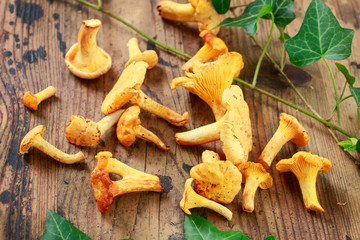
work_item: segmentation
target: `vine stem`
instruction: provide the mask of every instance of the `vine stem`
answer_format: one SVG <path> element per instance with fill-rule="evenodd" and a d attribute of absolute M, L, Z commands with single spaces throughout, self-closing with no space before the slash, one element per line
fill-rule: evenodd
<path fill-rule="evenodd" d="M 335 79 L 332 71 L 328 63 L 324 57 L 323 58 L 323 59 L 330 73 L 332 80 L 334 89 L 336 104 L 336 108 L 338 119 L 338 125 L 340 122 L 340 116 L 339 99 L 338 92 L 337 92 Z"/>
<path fill-rule="evenodd" d="M 286 52 L 284 42 L 285 44 L 285 37 L 284 30 L 283 28 L 279 28 L 280 33 L 282 38 L 281 44 L 282 44 L 281 56 L 280 67 L 281 71 L 283 71 L 285 66 L 285 64 Z"/>
<path fill-rule="evenodd" d="M 355 138 L 353 135 L 347 132 L 338 126 L 326 121 L 314 113 L 309 112 L 304 109 L 300 108 L 300 107 L 285 100 L 262 89 L 257 87 L 253 87 L 252 84 L 248 83 L 245 81 L 238 78 L 235 78 L 236 81 L 249 88 L 259 92 L 270 97 L 291 107 L 317 120 L 322 123 L 326 126 L 335 130 L 349 137 Z M 90 3 L 85 0 L 75 0 L 78 2 L 88 6 L 94 9 L 98 10 L 122 23 L 142 36 L 156 44 L 164 49 L 175 53 L 189 59 L 191 58 L 191 56 L 174 49 L 154 39 L 148 35 L 144 33 L 132 25 L 123 20 L 119 17 L 101 8 L 99 10 L 96 5 Z M 283 73 L 284 76 L 288 79 L 286 75 Z M 280 67 L 277 69 L 281 71 Z"/>
<path fill-rule="evenodd" d="M 257 81 L 258 75 L 263 58 L 266 52 L 268 46 L 270 42 L 274 27 L 274 16 L 272 12 L 270 12 L 272 23 L 270 32 L 266 43 L 259 58 L 255 71 L 253 79 L 252 86 L 255 87 Z"/>

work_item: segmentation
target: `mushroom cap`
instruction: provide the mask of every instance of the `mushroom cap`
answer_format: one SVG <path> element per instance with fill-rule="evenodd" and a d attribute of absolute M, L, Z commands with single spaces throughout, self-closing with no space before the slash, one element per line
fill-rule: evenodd
<path fill-rule="evenodd" d="M 221 23 L 222 19 L 222 15 L 218 14 L 214 7 L 212 3 L 212 0 L 189 0 L 189 2 L 195 9 L 195 19 L 199 26 L 199 31 L 207 30 L 211 31 L 215 35 L 219 32 L 220 28 L 216 27 Z"/>
<path fill-rule="evenodd" d="M 111 190 L 112 185 L 113 187 L 113 182 L 110 178 L 109 173 L 103 170 L 95 168 L 93 172 L 91 174 L 91 181 L 96 201 L 97 201 L 98 209 L 103 213 L 104 213 L 108 212 L 109 208 L 108 208 L 111 203 L 112 203 L 114 196 Z"/>
<path fill-rule="evenodd" d="M 23 154 L 28 153 L 29 148 L 32 146 L 33 139 L 40 134 L 41 137 L 46 128 L 42 125 L 39 125 L 35 127 L 27 133 L 21 142 L 20 147 L 20 153 Z"/>
<path fill-rule="evenodd" d="M 145 62 L 141 61 L 139 62 L 133 62 L 123 70 L 123 72 L 114 86 L 105 98 L 102 104 L 101 111 L 102 109 L 103 114 L 108 115 L 113 112 L 121 108 L 125 104 L 130 101 L 130 99 L 136 96 L 140 93 L 140 88 L 145 78 L 146 70 L 149 65 Z"/>
<path fill-rule="evenodd" d="M 231 203 L 241 188 L 242 176 L 238 169 L 229 161 L 219 161 L 215 162 L 208 162 L 199 164 L 195 166 L 191 169 L 190 174 L 191 178 L 193 178 L 195 183 L 194 188 L 195 192 L 202 196 L 214 201 L 227 204 L 227 203 Z"/>
<path fill-rule="evenodd" d="M 285 135 L 294 136 L 289 140 L 291 141 L 295 144 L 299 146 L 306 146 L 309 140 L 309 136 L 305 128 L 300 124 L 296 118 L 290 115 L 285 113 L 281 113 L 280 116 L 280 127 L 278 127 L 283 129 L 283 134 Z"/>
<path fill-rule="evenodd" d="M 227 160 L 231 161 L 235 165 L 246 162 L 248 159 L 249 152 L 252 150 L 252 131 L 250 118 L 248 105 L 244 99 L 242 90 L 238 85 L 233 85 L 226 89 L 223 94 L 223 103 L 227 108 L 227 112 L 224 116 L 224 122 L 221 126 L 220 133 L 220 138 L 223 143 L 223 150 L 226 156 Z"/>
<path fill-rule="evenodd" d="M 147 63 L 148 63 L 148 65 L 147 69 L 152 69 L 158 62 L 158 57 L 155 51 L 153 50 L 147 50 L 139 54 L 134 56 L 130 58 L 126 64 L 125 63 L 125 67 L 129 66 L 132 62 L 136 62 L 143 61 Z"/>
<path fill-rule="evenodd" d="M 202 159 L 203 163 L 208 163 L 220 161 L 220 157 L 218 153 L 208 150 L 204 150 L 206 151 L 203 151 L 202 155 Z"/>
<path fill-rule="evenodd" d="M 193 73 L 186 72 L 187 78 L 182 77 L 174 79 L 171 84 L 171 89 L 174 89 L 178 86 L 182 86 L 192 93 L 197 95 L 211 107 L 217 120 L 225 114 L 226 108 L 222 104 L 223 91 L 230 87 L 234 78 L 238 76 L 243 66 L 243 60 L 241 54 L 234 52 L 229 52 L 222 55 L 214 62 L 200 63 L 193 66 Z"/>
<path fill-rule="evenodd" d="M 110 55 L 100 48 L 96 46 L 96 35 L 101 25 L 101 21 L 97 19 L 93 19 L 89 20 L 83 20 L 82 25 L 79 31 L 79 35 L 78 39 L 83 46 L 84 50 L 81 51 L 79 42 L 74 44 L 67 53 L 65 57 L 65 63 L 66 65 L 72 73 L 80 78 L 87 79 L 94 79 L 99 77 L 109 71 L 112 65 L 112 61 Z M 89 47 L 91 41 L 93 43 L 94 47 Z"/>
<path fill-rule="evenodd" d="M 29 91 L 25 93 L 23 99 L 23 104 L 27 107 L 32 110 L 37 110 L 38 108 L 38 104 L 37 97 Z"/>
<path fill-rule="evenodd" d="M 255 178 L 258 182 L 259 180 L 259 187 L 262 189 L 266 189 L 271 187 L 273 183 L 273 179 L 271 176 L 260 163 L 248 162 L 244 163 L 243 163 L 238 166 L 239 171 L 243 174 L 243 182 L 247 182 L 245 181 L 250 178 Z"/>
<path fill-rule="evenodd" d="M 290 171 L 294 173 L 298 179 L 298 180 L 302 179 L 302 180 L 309 176 L 313 173 L 317 174 L 318 171 L 322 172 L 327 173 L 330 169 L 332 165 L 328 159 L 312 154 L 308 152 L 301 151 L 296 153 L 289 159 L 284 159 L 279 161 L 276 165 L 276 169 L 281 172 L 286 172 Z"/>
<path fill-rule="evenodd" d="M 75 116 L 73 115 L 68 125 L 66 125 L 65 130 L 66 137 L 69 142 L 76 145 L 83 146 L 89 146 L 96 145 L 98 142 L 101 136 L 101 132 L 99 128 L 97 123 L 85 117 L 79 116 Z"/>
<path fill-rule="evenodd" d="M 134 105 L 125 110 L 120 117 L 120 118 L 118 122 L 116 131 L 117 137 L 121 144 L 122 144 L 127 147 L 128 147 L 133 144 L 136 139 L 137 129 L 137 128 L 141 123 L 140 119 L 139 118 L 140 110 L 139 106 L 135 105 Z"/>

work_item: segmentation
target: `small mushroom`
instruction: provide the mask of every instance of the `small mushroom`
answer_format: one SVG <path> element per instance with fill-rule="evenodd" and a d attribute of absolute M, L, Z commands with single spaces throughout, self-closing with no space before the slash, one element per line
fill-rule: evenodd
<path fill-rule="evenodd" d="M 135 104 L 139 106 L 140 108 L 157 116 L 162 118 L 170 123 L 175 126 L 182 126 L 186 124 L 188 122 L 189 116 L 188 112 L 186 112 L 182 115 L 181 115 L 170 109 L 158 103 L 152 99 L 140 90 L 140 92 L 137 96 L 133 97 L 130 101 L 131 104 Z"/>
<path fill-rule="evenodd" d="M 153 143 L 161 149 L 167 151 L 171 149 L 165 145 L 155 134 L 140 125 L 141 123 L 140 118 L 139 120 L 140 109 L 138 106 L 134 105 L 125 110 L 122 114 L 118 122 L 117 127 L 116 134 L 117 132 L 117 137 L 121 144 L 127 147 L 133 144 L 137 137 Z"/>
<path fill-rule="evenodd" d="M 164 0 L 159 2 L 157 9 L 160 16 L 166 19 L 175 21 L 188 22 L 197 22 L 199 26 L 199 31 L 208 30 L 216 34 L 217 34 L 221 28 L 217 27 L 220 23 L 222 19 L 222 15 L 218 14 L 214 8 L 211 0 L 189 0 L 189 3 L 185 4 L 182 4 L 171 1 Z"/>
<path fill-rule="evenodd" d="M 127 63 L 126 62 L 125 67 L 129 66 L 132 62 L 138 62 L 142 61 L 148 63 L 148 65 L 147 69 L 152 69 L 158 62 L 158 57 L 155 51 L 153 50 L 147 50 L 143 52 L 139 49 L 138 42 L 137 38 L 133 38 L 129 40 L 127 44 L 127 48 L 129 49 L 129 59 Z"/>
<path fill-rule="evenodd" d="M 80 78 L 87 79 L 94 79 L 99 77 L 109 71 L 112 65 L 112 61 L 110 55 L 102 49 L 98 47 L 96 41 L 96 37 L 97 33 L 101 26 L 101 21 L 97 19 L 93 19 L 89 20 L 83 20 L 80 29 L 78 33 L 78 43 L 75 44 L 70 48 L 65 57 L 65 64 L 73 74 Z"/>
<path fill-rule="evenodd" d="M 203 30 L 200 34 L 200 36 L 203 40 L 205 43 L 193 57 L 183 65 L 182 70 L 186 72 L 192 72 L 193 66 L 200 62 L 200 63 L 204 63 L 211 59 L 216 60 L 217 60 L 219 56 L 224 54 L 228 52 L 228 49 L 225 43 L 213 33 L 207 30 Z"/>
<path fill-rule="evenodd" d="M 180 202 L 180 207 L 186 214 L 191 215 L 191 212 L 188 210 L 194 208 L 203 207 L 208 208 L 218 213 L 223 216 L 228 220 L 230 221 L 232 218 L 232 213 L 229 209 L 222 205 L 206 198 L 196 193 L 192 187 L 192 185 L 193 179 L 191 178 L 186 180 L 185 185 L 185 189 L 182 200 Z"/>
<path fill-rule="evenodd" d="M 280 122 L 279 126 L 277 130 L 273 136 L 267 144 L 259 157 L 258 162 L 260 163 L 267 169 L 270 167 L 272 162 L 284 144 L 285 145 L 289 141 L 290 141 L 299 146 L 304 146 L 308 144 L 309 138 L 308 134 L 304 127 L 300 124 L 296 118 L 290 115 L 285 113 L 280 113 Z"/>
<path fill-rule="evenodd" d="M 79 162 L 85 159 L 84 155 L 81 151 L 76 154 L 71 155 L 63 152 L 57 148 L 50 144 L 50 143 L 43 139 L 42 135 L 45 130 L 45 126 L 41 125 L 39 125 L 34 128 L 27 133 L 23 139 L 20 146 L 20 153 L 23 154 L 27 153 L 30 148 L 30 147 L 34 147 L 58 161 L 67 164 L 71 164 Z"/>
<path fill-rule="evenodd" d="M 243 192 L 242 203 L 242 209 L 247 212 L 251 213 L 254 209 L 254 202 L 255 194 L 259 186 L 262 189 L 266 189 L 271 187 L 273 183 L 273 180 L 270 174 L 266 172 L 264 168 L 261 164 L 252 162 L 247 162 L 239 165 L 238 168 L 243 175 L 243 180 L 245 177 L 245 188 Z"/>
<path fill-rule="evenodd" d="M 316 180 L 318 172 L 322 172 L 327 173 L 330 169 L 332 165 L 328 159 L 314 155 L 308 152 L 298 152 L 290 159 L 284 159 L 279 161 L 276 165 L 276 169 L 281 172 L 286 172 L 290 171 L 294 173 L 298 180 L 301 189 L 304 202 L 306 210 L 311 210 L 315 211 L 324 212 L 324 210 L 321 206 L 318 200 L 316 190 Z"/>
<path fill-rule="evenodd" d="M 55 87 L 51 86 L 50 86 L 45 89 L 35 94 L 33 94 L 29 91 L 24 94 L 23 100 L 23 104 L 27 107 L 32 110 L 38 110 L 38 106 L 42 101 L 47 99 L 54 95 L 55 95 L 56 91 Z"/>
<path fill-rule="evenodd" d="M 65 130 L 66 137 L 69 142 L 76 145 L 83 146 L 89 146 L 96 145 L 100 139 L 111 127 L 117 123 L 120 117 L 124 110 L 121 109 L 109 115 L 104 117 L 103 119 L 96 123 L 91 120 L 81 116 L 71 116 L 71 119 L 68 125 L 66 125 Z"/>
<path fill-rule="evenodd" d="M 220 56 L 215 62 L 199 63 L 193 66 L 193 73 L 185 72 L 187 77 L 181 77 L 173 79 L 171 86 L 172 91 L 173 90 L 180 85 L 192 93 L 195 94 L 208 104 L 211 108 L 215 116 L 215 120 L 219 120 L 225 113 L 226 109 L 222 102 L 223 92 L 230 87 L 234 78 L 238 76 L 243 66 L 243 60 L 241 54 L 234 52 L 229 52 Z"/>
<path fill-rule="evenodd" d="M 205 163 L 210 163 L 220 161 L 220 157 L 218 153 L 208 150 L 204 150 L 206 151 L 203 151 L 202 156 L 202 162 Z"/>
<path fill-rule="evenodd" d="M 212 162 L 207 162 L 201 163 L 193 167 L 190 172 L 190 177 L 194 179 L 194 188 L 195 192 L 206 198 L 217 202 L 226 204 L 231 203 L 240 190 L 241 189 L 242 175 L 234 164 L 229 161 L 216 161 Z"/>
<path fill-rule="evenodd" d="M 225 147 L 225 154 L 228 154 L 227 158 L 235 164 L 238 164 L 237 159 L 247 159 L 248 153 L 251 149 L 252 141 L 251 126 L 248 107 L 246 102 L 244 101 L 242 92 L 239 86 L 234 85 L 226 90 L 224 90 L 222 104 L 226 109 L 228 109 L 224 116 L 214 123 L 210 124 L 185 132 L 177 133 L 175 134 L 176 142 L 181 145 L 197 145 L 219 140 L 221 136 L 222 126 L 225 121 L 231 125 L 231 129 L 236 128 L 229 141 L 235 140 L 239 141 L 236 146 L 242 148 L 243 154 L 237 158 L 232 158 L 235 153 L 231 154 L 231 150 L 230 147 Z M 227 145 L 226 140 L 223 144 Z"/>
<path fill-rule="evenodd" d="M 98 161 L 96 167 L 91 174 L 91 181 L 99 211 L 105 214 L 108 210 L 108 206 L 112 203 L 114 197 L 128 193 L 133 192 L 147 191 L 162 192 L 163 190 L 158 177 L 150 174 L 144 173 L 133 168 L 112 157 L 112 153 L 104 151 L 106 152 L 99 152 L 95 157 Z M 112 181 L 110 178 L 109 173 L 113 173 L 122 177 L 122 179 L 117 181 Z"/>

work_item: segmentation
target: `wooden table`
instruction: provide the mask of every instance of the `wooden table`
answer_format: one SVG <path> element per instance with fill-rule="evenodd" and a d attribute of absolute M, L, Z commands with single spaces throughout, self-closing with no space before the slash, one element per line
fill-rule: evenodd
<path fill-rule="evenodd" d="M 179 207 L 185 181 L 189 176 L 189 168 L 200 162 L 201 151 L 208 149 L 221 152 L 221 143 L 212 143 L 200 146 L 177 146 L 173 134 L 214 122 L 210 108 L 196 96 L 181 88 L 170 91 L 171 79 L 184 75 L 181 68 L 186 59 L 162 50 L 113 19 L 72 1 L 36 0 L 1 0 L 0 5 L 1 62 L 0 69 L 0 239 L 39 239 L 44 230 L 47 209 L 53 209 L 93 239 L 183 239 L 183 228 L 184 214 Z M 273 187 L 268 190 L 259 190 L 256 195 L 255 212 L 251 214 L 241 211 L 241 193 L 228 207 L 234 214 L 231 223 L 209 210 L 199 209 L 193 211 L 204 216 L 222 230 L 240 230 L 253 239 L 260 239 L 272 234 L 278 239 L 360 239 L 360 187 L 359 169 L 336 144 L 326 128 L 316 121 L 264 95 L 242 86 L 251 114 L 254 146 L 249 159 L 255 161 L 277 128 L 281 111 L 293 114 L 308 130 L 311 142 L 305 147 L 297 147 L 291 143 L 286 144 L 275 160 L 291 157 L 296 151 L 303 150 L 331 159 L 333 166 L 328 174 L 319 174 L 317 182 L 318 197 L 326 213 L 306 212 L 296 178 L 290 173 L 283 174 L 276 171 L 274 164 L 269 171 L 274 179 Z M 189 111 L 190 121 L 185 127 L 174 127 L 161 119 L 145 112 L 141 113 L 141 124 L 154 132 L 172 148 L 169 152 L 160 151 L 152 144 L 139 140 L 129 148 L 121 146 L 115 136 L 115 129 L 111 129 L 95 147 L 75 147 L 65 139 L 64 128 L 74 113 L 98 121 L 103 117 L 100 109 L 103 100 L 119 76 L 128 58 L 126 43 L 132 37 L 138 37 L 141 49 L 155 49 L 159 55 L 159 64 L 148 72 L 142 90 L 151 97 L 179 113 Z M 149 192 L 128 194 L 115 198 L 107 214 L 101 214 L 97 208 L 90 182 L 90 174 L 96 165 L 95 154 L 104 150 L 111 151 L 116 158 L 137 169 L 153 174 L 170 177 L 172 189 L 169 193 L 157 193 Z M 181 51 L 193 55 L 202 44 L 196 25 L 164 21 L 158 15 L 156 9 L 158 0 L 120 1 L 106 0 L 103 6 L 158 40 Z M 97 36 L 98 44 L 112 56 L 113 66 L 106 75 L 96 80 L 82 80 L 71 74 L 64 63 L 64 54 L 77 40 L 77 33 L 82 19 L 99 18 L 104 23 Z M 330 76 L 322 62 L 303 68 L 309 75 L 296 68 L 291 71 L 292 79 L 300 91 L 322 116 L 328 116 L 335 103 Z M 42 123 L 47 127 L 43 138 L 68 153 L 83 151 L 87 161 L 73 165 L 65 165 L 57 162 L 35 149 L 23 156 L 18 153 L 21 139 L 30 129 Z M 356 29 L 351 57 L 343 62 L 359 80 L 360 38 L 359 23 L 360 5 L 357 0 L 325 1 L 332 9 L 343 27 Z M 250 82 L 260 51 L 242 28 L 222 28 L 219 35 L 228 44 L 230 51 L 237 51 L 244 56 L 245 68 L 239 76 Z M 264 60 L 257 86 L 299 105 L 305 107 L 290 87 L 275 71 L 269 61 Z M 22 105 L 22 96 L 28 90 L 37 92 L 50 85 L 57 87 L 56 96 L 42 103 L 37 111 L 31 111 Z M 360 136 L 354 100 L 348 100 L 341 105 L 342 112 L 341 126 L 355 135 Z M 297 32 L 310 0 L 296 1 L 295 11 L 298 18 L 287 28 L 291 37 Z M 257 37 L 261 43 L 265 43 L 270 27 L 270 21 L 260 21 Z M 280 45 L 275 32 L 268 52 L 276 59 L 280 59 Z M 340 92 L 345 80 L 338 71 L 334 70 Z M 251 1 L 239 0 L 242 5 Z M 331 68 L 336 69 L 332 61 Z M 341 140 L 346 139 L 339 134 Z"/>

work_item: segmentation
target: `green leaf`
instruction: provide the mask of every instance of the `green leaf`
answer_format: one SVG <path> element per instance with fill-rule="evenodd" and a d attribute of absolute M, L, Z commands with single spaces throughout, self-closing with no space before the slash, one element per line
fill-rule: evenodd
<path fill-rule="evenodd" d="M 331 9 L 321 0 L 312 0 L 307 10 L 301 27 L 297 35 L 290 39 L 284 45 L 292 63 L 297 66 L 302 67 L 306 66 L 317 61 L 323 57 L 332 60 L 341 60 L 345 59 L 351 55 L 351 45 L 355 30 L 342 28 L 336 18 L 331 11 Z"/>
<path fill-rule="evenodd" d="M 220 14 L 224 14 L 229 10 L 230 6 L 230 4 L 231 0 L 212 0 L 212 3 L 216 11 Z"/>
<path fill-rule="evenodd" d="M 256 33 L 257 29 L 257 23 L 260 18 L 268 14 L 273 10 L 271 6 L 273 4 L 273 0 L 256 0 L 248 5 L 241 16 L 234 18 L 228 18 L 221 22 L 219 26 L 226 26 L 243 27 L 249 35 L 253 35 Z"/>
<path fill-rule="evenodd" d="M 207 220 L 196 214 L 186 215 L 185 213 L 184 231 L 184 235 L 186 240 L 220 240 L 224 239 L 229 240 L 237 240 L 250 239 L 244 237 L 241 231 L 221 231 L 216 228 L 212 223 Z"/>
<path fill-rule="evenodd" d="M 272 235 L 269 236 L 264 239 L 265 240 L 275 240 L 275 237 Z"/>
<path fill-rule="evenodd" d="M 284 40 L 281 34 L 279 36 L 279 40 L 282 42 L 284 42 L 290 39 L 291 38 L 289 34 L 285 33 L 284 34 Z"/>
<path fill-rule="evenodd" d="M 274 0 L 272 5 L 273 9 L 273 13 L 275 20 L 275 24 L 279 27 L 285 28 L 286 26 L 296 18 L 296 16 L 293 11 L 294 1 L 295 0 Z M 272 19 L 270 15 L 267 15 L 262 18 L 268 19 Z"/>
<path fill-rule="evenodd" d="M 354 84 L 356 80 L 355 77 L 350 74 L 347 68 L 343 65 L 339 63 L 335 63 L 339 71 L 341 71 L 345 77 L 350 86 L 354 86 L 352 85 Z"/>
<path fill-rule="evenodd" d="M 226 26 L 243 27 L 249 35 L 254 35 L 257 30 L 257 23 L 260 18 L 271 19 L 271 15 L 269 15 L 270 11 L 274 14 L 275 22 L 276 26 L 284 28 L 288 24 L 296 17 L 293 11 L 294 0 L 256 0 L 248 5 L 241 16 L 234 18 L 228 18 L 223 21 L 219 26 Z M 267 5 L 271 6 L 271 11 L 269 7 L 263 8 Z"/>
<path fill-rule="evenodd" d="M 66 240 L 64 239 L 71 240 L 91 240 L 91 238 L 87 235 L 79 230 L 75 227 L 68 221 L 64 218 L 62 217 L 52 210 L 48 209 L 47 211 L 47 215 L 45 229 L 43 236 L 42 235 L 41 240 Z"/>
<path fill-rule="evenodd" d="M 357 140 L 359 139 L 354 138 L 350 138 L 350 139 L 340 142 L 339 142 L 336 144 L 344 148 L 344 151 L 348 151 L 355 150 L 359 141 Z"/>
<path fill-rule="evenodd" d="M 351 86 L 349 86 L 350 91 L 355 100 L 357 104 L 358 108 L 360 108 L 360 88 L 356 88 Z"/>
<path fill-rule="evenodd" d="M 360 141 L 357 141 L 356 148 L 357 152 L 360 153 Z"/>

